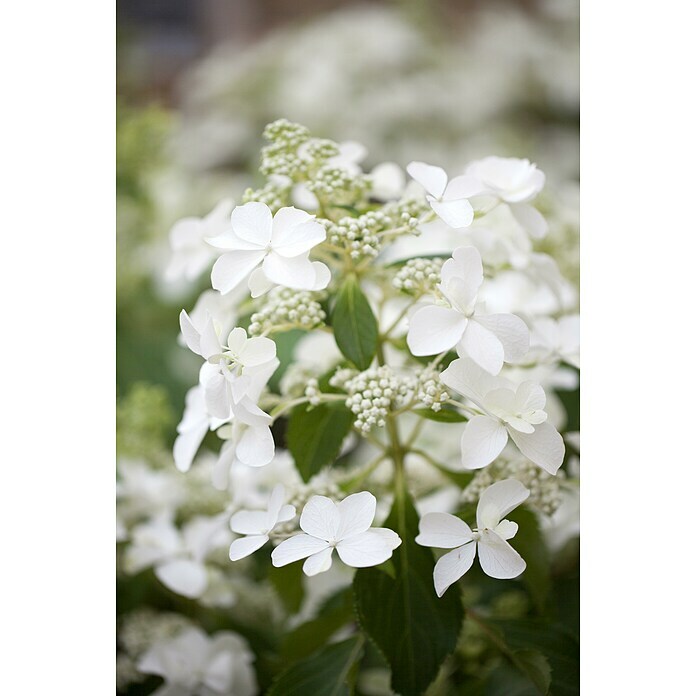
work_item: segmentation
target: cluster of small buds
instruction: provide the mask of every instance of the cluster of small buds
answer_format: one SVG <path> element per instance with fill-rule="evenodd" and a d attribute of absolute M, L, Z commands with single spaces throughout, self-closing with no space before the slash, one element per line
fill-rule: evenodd
<path fill-rule="evenodd" d="M 325 165 L 318 169 L 307 183 L 307 187 L 320 199 L 330 200 L 334 205 L 349 204 L 363 197 L 370 187 L 371 183 L 368 177 L 362 174 L 355 174 L 340 166 Z"/>
<path fill-rule="evenodd" d="M 256 189 L 249 188 L 245 190 L 241 201 L 245 204 L 249 202 L 260 202 L 266 204 L 274 214 L 281 208 L 289 204 L 291 188 L 291 180 L 286 177 L 273 177 L 273 179 L 267 182 L 262 188 Z"/>
<path fill-rule="evenodd" d="M 199 515 L 214 515 L 225 509 L 229 496 L 226 491 L 221 491 L 210 485 L 210 481 L 212 474 L 213 459 L 207 459 L 198 463 L 201 464 L 191 468 L 184 478 L 186 493 L 184 500 L 178 511 L 182 518 L 187 518 Z"/>
<path fill-rule="evenodd" d="M 299 156 L 305 160 L 318 165 L 323 163 L 330 158 L 338 156 L 340 152 L 338 144 L 333 141 L 327 139 L 311 138 L 299 147 L 298 152 Z"/>
<path fill-rule="evenodd" d="M 304 392 L 304 394 L 312 406 L 316 406 L 320 404 L 321 400 L 321 392 L 319 388 L 318 380 L 315 378 L 310 378 L 307 382 Z"/>
<path fill-rule="evenodd" d="M 529 503 L 545 514 L 551 516 L 562 502 L 561 483 L 565 477 L 564 471 L 560 471 L 554 476 L 543 470 L 527 459 L 522 458 L 509 461 L 499 460 L 485 468 L 478 471 L 471 482 L 463 492 L 462 497 L 463 502 L 474 503 L 478 501 L 483 491 L 494 482 L 508 478 L 515 478 L 530 490 Z"/>
<path fill-rule="evenodd" d="M 346 390 L 346 384 L 358 374 L 357 370 L 345 367 L 343 368 L 338 368 L 332 376 L 329 381 L 330 386 L 339 389 Z"/>
<path fill-rule="evenodd" d="M 299 363 L 290 363 L 279 382 L 279 390 L 281 395 L 285 397 L 297 398 L 305 394 L 305 389 L 309 381 L 316 377 L 316 372 L 310 366 Z"/>
<path fill-rule="evenodd" d="M 398 407 L 404 404 L 413 393 L 414 385 L 413 380 L 397 377 L 389 366 L 382 366 L 362 372 L 345 382 L 345 389 L 349 395 L 345 405 L 356 415 L 355 427 L 364 433 L 370 432 L 374 426 L 383 427 L 388 413 L 393 405 Z"/>
<path fill-rule="evenodd" d="M 118 653 L 116 657 L 115 669 L 116 671 L 116 682 L 117 692 L 126 691 L 130 684 L 143 682 L 146 678 L 146 675 L 138 671 L 135 660 L 124 653 Z"/>
<path fill-rule="evenodd" d="M 407 294 L 418 297 L 435 293 L 437 287 L 441 279 L 440 275 L 443 262 L 443 258 L 416 258 L 408 260 L 399 270 L 392 281 L 395 288 Z"/>
<path fill-rule="evenodd" d="M 263 137 L 270 141 L 270 144 L 262 148 L 260 171 L 267 176 L 274 175 L 288 176 L 292 178 L 306 169 L 306 161 L 298 155 L 298 148 L 310 138 L 309 130 L 305 127 L 284 119 L 280 119 L 266 126 Z"/>
<path fill-rule="evenodd" d="M 249 336 L 257 336 L 279 327 L 288 328 L 294 327 L 309 330 L 317 328 L 323 325 L 326 315 L 317 298 L 321 296 L 307 291 L 298 291 L 283 287 L 276 287 L 270 292 L 262 309 L 252 314 L 249 329 Z"/>
<path fill-rule="evenodd" d="M 416 398 L 421 402 L 431 409 L 436 412 L 441 410 L 442 404 L 448 400 L 450 396 L 439 377 L 439 371 L 431 368 L 425 368 L 417 374 L 417 387 Z"/>
<path fill-rule="evenodd" d="M 119 642 L 126 654 L 133 658 L 137 658 L 157 642 L 176 637 L 181 631 L 192 626 L 191 621 L 182 615 L 174 613 L 160 613 L 150 609 L 139 609 L 127 615 L 124 619 L 119 632 Z"/>
<path fill-rule="evenodd" d="M 390 224 L 389 218 L 380 211 L 371 211 L 357 218 L 347 217 L 342 218 L 336 223 L 327 220 L 323 220 L 327 230 L 327 240 L 335 246 L 343 246 L 350 250 L 351 257 L 356 260 L 367 257 L 375 257 L 380 251 L 380 240 L 377 233 Z"/>

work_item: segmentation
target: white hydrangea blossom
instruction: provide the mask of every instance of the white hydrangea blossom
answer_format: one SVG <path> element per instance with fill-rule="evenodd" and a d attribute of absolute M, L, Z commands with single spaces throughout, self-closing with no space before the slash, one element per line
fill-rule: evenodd
<path fill-rule="evenodd" d="M 267 511 L 239 511 L 230 518 L 230 527 L 233 532 L 244 536 L 232 542 L 229 551 L 229 557 L 233 561 L 246 557 L 260 548 L 269 541 L 270 535 L 277 525 L 287 522 L 295 517 L 296 511 L 293 505 L 285 504 L 285 487 L 281 484 L 277 484 L 274 488 L 269 499 Z"/>
<path fill-rule="evenodd" d="M 493 377 L 476 365 L 472 360 L 462 358 L 453 361 L 441 375 L 442 381 L 449 387 L 470 399 L 480 411 L 470 419 L 461 438 L 462 464 L 465 469 L 478 469 L 491 463 L 502 451 L 510 437 L 521 452 L 536 464 L 554 475 L 562 463 L 565 451 L 563 440 L 558 432 L 548 421 L 545 410 L 546 396 L 542 387 L 530 381 L 516 385 L 500 377 Z"/>
<path fill-rule="evenodd" d="M 183 631 L 174 638 L 155 643 L 137 663 L 137 669 L 146 674 L 154 674 L 164 678 L 165 684 L 152 693 L 158 696 L 255 696 L 258 688 L 252 664 L 253 656 L 243 638 L 229 631 L 220 632 L 211 637 L 195 626 Z"/>
<path fill-rule="evenodd" d="M 326 239 L 325 229 L 306 212 L 292 207 L 283 207 L 273 216 L 269 207 L 261 202 L 249 202 L 232 210 L 230 229 L 208 240 L 209 244 L 224 251 L 214 264 L 211 277 L 213 287 L 224 294 L 233 291 L 245 278 L 249 277 L 249 288 L 254 298 L 265 293 L 275 284 L 296 289 L 319 290 L 327 286 L 331 277 L 330 271 L 326 265 L 317 261 L 311 262 L 308 256 L 311 249 Z"/>
<path fill-rule="evenodd" d="M 503 518 L 510 512 L 524 502 L 529 495 L 529 491 L 516 479 L 508 479 L 494 484 L 481 493 L 476 515 L 477 528 L 473 530 L 463 520 L 448 513 L 428 513 L 420 520 L 419 529 L 420 533 L 416 538 L 416 542 L 424 546 L 453 549 L 439 559 L 435 566 L 433 578 L 436 591 L 439 597 L 472 567 L 477 549 L 482 570 L 489 576 L 499 579 L 515 578 L 525 570 L 527 564 L 508 542 L 518 532 L 518 524 Z"/>
<path fill-rule="evenodd" d="M 451 307 L 429 305 L 418 309 L 410 318 L 407 338 L 408 346 L 414 355 L 433 355 L 455 347 L 460 356 L 468 356 L 484 369 L 494 375 L 499 373 L 504 361 L 512 362 L 521 359 L 529 348 L 529 334 L 527 326 L 519 317 L 511 314 L 486 314 L 477 303 L 477 292 L 483 281 L 483 269 L 480 255 L 476 247 L 460 247 L 453 252 L 453 256 L 442 265 L 439 289 Z"/>
<path fill-rule="evenodd" d="M 376 499 L 370 492 L 361 492 L 349 496 L 337 504 L 323 496 L 313 496 L 306 504 L 300 518 L 300 527 L 304 533 L 296 535 L 282 542 L 272 553 L 273 564 L 279 567 L 306 558 L 303 568 L 305 575 L 312 576 L 326 571 L 331 567 L 334 548 L 345 565 L 360 568 L 378 565 L 391 557 L 393 550 L 401 544 L 401 539 L 394 531 L 384 528 L 371 528 L 376 509 Z"/>

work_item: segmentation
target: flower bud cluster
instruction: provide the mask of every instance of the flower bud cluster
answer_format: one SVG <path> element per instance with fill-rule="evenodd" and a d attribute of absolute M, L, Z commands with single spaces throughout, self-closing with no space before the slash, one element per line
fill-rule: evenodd
<path fill-rule="evenodd" d="M 407 261 L 405 265 L 400 268 L 392 282 L 394 287 L 404 293 L 418 297 L 435 293 L 436 287 L 440 282 L 440 274 L 444 259 L 438 258 L 415 258 Z"/>
<path fill-rule="evenodd" d="M 136 658 L 149 649 L 152 644 L 175 637 L 178 633 L 192 625 L 190 621 L 182 615 L 173 613 L 159 613 L 149 609 L 141 609 L 128 614 L 123 621 L 119 634 L 119 642 L 124 651 L 132 658 Z"/>
<path fill-rule="evenodd" d="M 383 427 L 389 410 L 394 406 L 398 407 L 404 404 L 413 393 L 415 384 L 412 379 L 397 377 L 389 366 L 382 366 L 362 372 L 345 382 L 345 388 L 349 395 L 345 405 L 356 415 L 355 427 L 365 433 L 369 432 L 374 426 Z"/>
<path fill-rule="evenodd" d="M 280 394 L 285 397 L 297 398 L 305 394 L 306 387 L 312 379 L 316 376 L 316 372 L 308 365 L 300 363 L 290 363 L 279 383 Z"/>
<path fill-rule="evenodd" d="M 258 189 L 246 189 L 241 200 L 245 204 L 249 202 L 259 202 L 263 203 L 269 207 L 273 213 L 277 212 L 280 208 L 288 205 L 290 198 L 291 186 L 292 182 L 288 177 L 274 177 L 262 187 Z"/>
<path fill-rule="evenodd" d="M 279 286 L 270 291 L 266 302 L 262 309 L 252 314 L 249 329 L 249 336 L 256 336 L 278 327 L 289 328 L 294 327 L 311 330 L 323 325 L 326 315 L 316 298 L 318 296 L 308 291 L 298 291 Z"/>
<path fill-rule="evenodd" d="M 315 172 L 307 183 L 307 187 L 320 199 L 328 199 L 335 204 L 350 204 L 363 197 L 371 186 L 369 178 L 362 174 L 357 174 L 339 166 L 324 165 Z"/>
<path fill-rule="evenodd" d="M 482 492 L 494 482 L 508 478 L 515 478 L 530 490 L 529 503 L 547 515 L 552 515 L 556 510 L 562 501 L 561 484 L 566 474 L 561 470 L 554 477 L 525 458 L 521 458 L 508 461 L 498 460 L 484 469 L 478 471 L 471 482 L 462 493 L 462 502 L 474 503 L 478 501 Z"/>
<path fill-rule="evenodd" d="M 307 382 L 304 392 L 304 394 L 307 398 L 309 402 L 312 406 L 316 406 L 320 404 L 321 400 L 321 392 L 319 388 L 318 380 L 315 378 L 309 378 Z"/>
<path fill-rule="evenodd" d="M 417 376 L 418 381 L 417 386 L 416 398 L 421 402 L 431 409 L 436 412 L 441 410 L 442 404 L 448 400 L 450 396 L 439 377 L 440 372 L 432 368 L 424 368 Z"/>
<path fill-rule="evenodd" d="M 266 126 L 263 136 L 271 143 L 262 149 L 260 170 L 265 176 L 276 175 L 288 176 L 292 178 L 306 169 L 306 162 L 298 153 L 298 148 L 310 138 L 309 130 L 305 127 L 284 119 L 280 119 Z"/>

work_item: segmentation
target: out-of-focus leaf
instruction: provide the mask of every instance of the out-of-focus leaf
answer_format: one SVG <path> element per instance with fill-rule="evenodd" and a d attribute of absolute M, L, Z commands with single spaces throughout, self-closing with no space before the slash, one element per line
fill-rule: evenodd
<path fill-rule="evenodd" d="M 268 573 L 268 577 L 286 609 L 289 613 L 293 614 L 299 611 L 304 597 L 303 577 L 304 577 L 301 564 L 294 563 L 281 567 L 270 567 Z"/>
<path fill-rule="evenodd" d="M 310 657 L 295 664 L 280 674 L 267 693 L 267 696 L 348 696 L 352 693 L 356 666 L 362 656 L 364 639 L 360 634 L 343 641 L 327 646 Z"/>
<path fill-rule="evenodd" d="M 332 596 L 321 608 L 317 617 L 299 626 L 287 634 L 281 646 L 281 653 L 284 660 L 295 661 L 306 657 L 323 645 L 340 629 L 354 619 L 353 600 L 353 593 L 350 587 Z M 302 564 L 293 564 L 300 568 Z"/>

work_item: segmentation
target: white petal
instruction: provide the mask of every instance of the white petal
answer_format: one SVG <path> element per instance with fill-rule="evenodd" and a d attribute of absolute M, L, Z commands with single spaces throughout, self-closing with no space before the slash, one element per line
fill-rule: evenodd
<path fill-rule="evenodd" d="M 423 516 L 419 523 L 419 534 L 415 540 L 419 545 L 438 548 L 455 548 L 465 544 L 473 539 L 472 529 L 463 520 L 451 514 L 438 512 L 432 512 Z"/>
<path fill-rule="evenodd" d="M 202 564 L 186 559 L 177 559 L 155 567 L 155 574 L 161 583 L 176 593 L 189 598 L 199 598 L 205 590 L 208 583 L 206 570 Z"/>
<path fill-rule="evenodd" d="M 276 345 L 274 341 L 266 337 L 254 337 L 246 341 L 246 342 L 239 356 L 241 361 L 244 366 L 257 366 L 268 362 L 276 357 Z"/>
<path fill-rule="evenodd" d="M 235 251 L 226 253 L 219 257 L 212 268 L 211 277 L 212 287 L 224 294 L 228 293 L 238 286 L 264 258 L 265 250 L 248 250 L 246 251 Z"/>
<path fill-rule="evenodd" d="M 444 286 L 454 277 L 458 277 L 470 284 L 469 294 L 473 299 L 476 295 L 478 290 L 483 281 L 483 267 L 480 253 L 476 247 L 470 246 L 463 246 L 455 249 L 452 254 L 452 258 L 447 260 L 443 265 L 441 272 L 441 278 Z"/>
<path fill-rule="evenodd" d="M 504 352 L 503 345 L 494 334 L 479 323 L 476 318 L 472 318 L 467 325 L 461 341 L 457 346 L 457 352 L 462 357 L 468 356 L 481 367 L 491 374 L 496 375 L 500 372 L 504 359 Z"/>
<path fill-rule="evenodd" d="M 518 523 L 505 519 L 500 522 L 493 530 L 500 537 L 505 540 L 509 540 L 515 536 L 518 530 Z"/>
<path fill-rule="evenodd" d="M 407 338 L 407 344 L 413 355 L 417 356 L 434 355 L 455 346 L 462 336 L 467 325 L 467 319 L 461 314 L 455 310 L 430 304 L 418 310 L 410 317 Z"/>
<path fill-rule="evenodd" d="M 280 523 L 288 521 L 292 519 L 297 515 L 295 506 L 288 504 L 282 506 L 278 514 L 277 523 Z"/>
<path fill-rule="evenodd" d="M 521 574 L 526 569 L 526 563 L 513 547 L 491 530 L 483 530 L 478 546 L 480 564 L 484 572 L 491 577 L 498 579 L 512 579 Z"/>
<path fill-rule="evenodd" d="M 337 504 L 337 507 L 340 518 L 336 539 L 344 539 L 349 537 L 366 531 L 371 526 L 375 516 L 376 506 L 376 498 L 371 492 L 363 491 L 348 496 Z"/>
<path fill-rule="evenodd" d="M 262 410 L 246 395 L 238 403 L 234 405 L 234 417 L 239 422 L 253 427 L 268 426 L 272 423 L 271 417 Z"/>
<path fill-rule="evenodd" d="M 523 503 L 529 497 L 530 492 L 522 483 L 515 479 L 506 479 L 497 482 L 485 489 L 480 497 L 477 509 L 477 524 L 480 529 L 488 528 L 493 530 L 508 513 Z"/>
<path fill-rule="evenodd" d="M 384 562 L 392 556 L 393 547 L 383 535 L 371 529 L 360 534 L 339 541 L 336 547 L 339 556 L 344 563 L 352 567 L 361 568 L 374 566 Z"/>
<path fill-rule="evenodd" d="M 444 384 L 481 405 L 488 393 L 500 387 L 502 382 L 489 374 L 473 361 L 467 358 L 461 358 L 455 360 L 439 375 Z"/>
<path fill-rule="evenodd" d="M 389 528 L 371 528 L 369 531 L 372 533 L 380 535 L 392 550 L 397 548 L 401 545 L 402 541 L 398 534 L 394 531 Z"/>
<path fill-rule="evenodd" d="M 462 464 L 465 469 L 479 469 L 488 465 L 500 454 L 508 440 L 508 433 L 504 426 L 495 419 L 481 415 L 472 418 L 466 426 L 461 438 L 461 446 Z"/>
<path fill-rule="evenodd" d="M 291 258 L 285 258 L 272 251 L 263 261 L 263 270 L 267 278 L 276 284 L 295 289 L 313 289 L 316 283 L 316 271 L 312 263 L 306 255 L 302 255 Z"/>
<path fill-rule="evenodd" d="M 250 275 L 248 281 L 248 285 L 252 298 L 256 298 L 268 292 L 274 285 L 274 283 L 268 279 L 264 272 L 262 266 L 253 270 Z"/>
<path fill-rule="evenodd" d="M 306 504 L 301 515 L 299 524 L 303 531 L 315 537 L 329 541 L 337 540 L 337 534 L 340 523 L 340 515 L 336 504 L 331 500 L 324 496 L 314 495 Z"/>
<path fill-rule="evenodd" d="M 239 560 L 250 555 L 262 547 L 270 538 L 266 535 L 253 535 L 237 539 L 232 542 L 229 549 L 229 558 L 233 561 Z"/>
<path fill-rule="evenodd" d="M 237 445 L 236 452 L 236 456 L 240 462 L 249 466 L 258 467 L 265 466 L 271 462 L 275 453 L 275 445 L 271 431 L 268 426 L 248 426 Z"/>
<path fill-rule="evenodd" d="M 407 167 L 407 172 L 413 179 L 423 186 L 428 193 L 439 199 L 443 194 L 447 185 L 448 178 L 446 173 L 442 168 L 426 164 L 418 161 L 413 161 Z"/>
<path fill-rule="evenodd" d="M 169 236 L 170 245 L 173 250 L 177 250 L 194 245 L 200 240 L 204 229 L 202 222 L 199 218 L 191 217 L 187 217 L 179 220 L 174 224 L 170 231 Z"/>
<path fill-rule="evenodd" d="M 539 211 L 531 205 L 525 203 L 509 204 L 511 212 L 517 221 L 527 232 L 533 239 L 541 239 L 545 237 L 548 232 L 548 223 Z"/>
<path fill-rule="evenodd" d="M 278 483 L 273 488 L 269 497 L 266 514 L 266 529 L 270 530 L 274 527 L 278 520 L 280 510 L 283 506 L 285 499 L 285 488 L 283 484 Z"/>
<path fill-rule="evenodd" d="M 515 407 L 517 411 L 523 413 L 535 410 L 543 410 L 546 404 L 546 396 L 542 387 L 537 383 L 528 380 L 519 384 L 515 397 Z"/>
<path fill-rule="evenodd" d="M 529 329 L 523 320 L 512 314 L 494 314 L 490 315 L 476 316 L 476 321 L 494 334 L 501 343 L 504 349 L 504 359 L 508 362 L 515 362 L 523 359 L 529 349 Z"/>
<path fill-rule="evenodd" d="M 224 419 L 229 418 L 231 409 L 231 395 L 229 386 L 226 380 L 222 374 L 218 372 L 209 379 L 205 386 L 205 394 L 206 406 L 208 413 L 213 416 Z"/>
<path fill-rule="evenodd" d="M 196 354 L 201 355 L 200 340 L 200 334 L 194 325 L 191 319 L 185 310 L 181 310 L 179 317 L 179 321 L 182 335 L 189 349 Z"/>
<path fill-rule="evenodd" d="M 240 238 L 231 228 L 225 230 L 214 236 L 209 236 L 205 238 L 205 242 L 211 247 L 227 251 L 257 251 L 265 247 L 255 243 L 249 242 Z"/>
<path fill-rule="evenodd" d="M 509 431 L 511 437 L 519 449 L 526 457 L 549 473 L 555 475 L 564 460 L 565 446 L 562 438 L 555 428 L 548 421 L 535 426 L 534 433 L 526 434 L 513 430 Z"/>
<path fill-rule="evenodd" d="M 264 248 L 270 243 L 272 230 L 272 214 L 270 208 L 262 202 L 250 202 L 244 205 L 236 207 L 232 212 L 230 222 L 235 234 L 241 239 Z"/>
<path fill-rule="evenodd" d="M 304 211 L 292 207 L 279 210 L 274 220 L 272 242 L 272 247 L 275 252 L 284 257 L 293 257 L 308 252 L 326 239 L 326 231 L 323 225 L 313 220 L 311 216 Z"/>
<path fill-rule="evenodd" d="M 448 225 L 454 229 L 459 229 L 467 227 L 473 222 L 474 213 L 473 208 L 467 199 L 448 201 L 439 201 L 431 199 L 430 204 L 434 212 Z"/>
<path fill-rule="evenodd" d="M 212 317 L 208 316 L 200 336 L 200 353 L 204 358 L 208 359 L 215 355 L 220 354 L 222 349 L 219 338 L 216 331 L 214 322 Z"/>
<path fill-rule="evenodd" d="M 472 541 L 459 548 L 453 550 L 442 556 L 437 562 L 434 569 L 433 576 L 435 589 L 438 597 L 442 597 L 445 592 L 449 587 L 463 576 L 472 567 L 476 552 L 476 543 Z"/>
<path fill-rule="evenodd" d="M 188 471 L 199 448 L 209 428 L 207 423 L 203 422 L 200 426 L 180 433 L 176 438 L 173 449 L 173 455 L 176 467 L 180 471 L 184 472 Z"/>
<path fill-rule="evenodd" d="M 321 262 L 315 261 L 311 263 L 315 273 L 315 280 L 314 284 L 310 289 L 314 291 L 325 289 L 331 281 L 331 273 L 329 267 Z"/>
<path fill-rule="evenodd" d="M 328 542 L 306 534 L 299 534 L 284 541 L 274 549 L 271 555 L 273 566 L 280 567 L 304 558 L 328 548 L 330 548 Z"/>
<path fill-rule="evenodd" d="M 332 558 L 333 548 L 329 547 L 324 549 L 321 551 L 308 557 L 303 565 L 303 572 L 310 577 L 322 572 L 329 570 L 332 564 Z"/>
<path fill-rule="evenodd" d="M 446 187 L 443 197 L 444 201 L 466 199 L 483 194 L 486 190 L 484 185 L 480 181 L 474 177 L 469 175 L 461 175 L 450 180 Z"/>
<path fill-rule="evenodd" d="M 239 534 L 250 535 L 254 535 L 265 534 L 270 528 L 267 524 L 267 511 L 253 511 L 241 510 L 232 515 L 229 524 L 232 531 Z"/>

